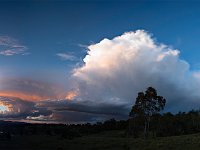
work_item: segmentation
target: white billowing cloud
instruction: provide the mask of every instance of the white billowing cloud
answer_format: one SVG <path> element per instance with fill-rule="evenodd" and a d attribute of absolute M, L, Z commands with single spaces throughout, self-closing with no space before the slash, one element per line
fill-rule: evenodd
<path fill-rule="evenodd" d="M 72 75 L 79 92 L 79 101 L 87 101 L 98 104 L 126 105 L 129 109 L 134 102 L 138 92 L 146 90 L 147 87 L 151 86 L 157 88 L 158 94 L 164 96 L 167 100 L 167 110 L 177 111 L 182 110 L 187 110 L 193 108 L 199 108 L 200 104 L 200 73 L 196 72 L 191 72 L 189 69 L 189 64 L 185 61 L 179 58 L 179 51 L 163 44 L 159 44 L 152 38 L 150 34 L 143 30 L 138 30 L 134 32 L 128 32 L 111 40 L 107 39 L 104 39 L 98 43 L 88 46 L 88 53 L 83 60 L 85 64 L 81 67 L 75 69 Z"/>
<path fill-rule="evenodd" d="M 77 60 L 76 56 L 66 53 L 58 53 L 56 54 L 59 58 L 60 57 L 61 60 L 66 60 L 73 61 Z"/>

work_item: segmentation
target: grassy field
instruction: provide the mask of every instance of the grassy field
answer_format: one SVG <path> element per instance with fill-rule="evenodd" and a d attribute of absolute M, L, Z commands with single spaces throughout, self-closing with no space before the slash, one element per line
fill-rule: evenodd
<path fill-rule="evenodd" d="M 0 150 L 190 150 L 188 149 L 195 150 L 200 150 L 200 134 L 187 135 L 181 136 L 166 137 L 143 140 L 145 139 L 139 139 L 127 138 L 123 137 L 123 131 L 108 131 L 110 132 L 105 132 L 98 134 L 77 138 L 70 140 L 55 136 L 21 136 L 17 137 L 17 136 L 13 137 L 11 141 L 0 141 Z"/>

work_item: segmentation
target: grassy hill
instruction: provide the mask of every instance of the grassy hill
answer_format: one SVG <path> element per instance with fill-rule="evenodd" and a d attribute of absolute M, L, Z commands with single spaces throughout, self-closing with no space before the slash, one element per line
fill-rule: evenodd
<path fill-rule="evenodd" d="M 200 150 L 200 134 L 195 134 L 179 136 L 166 137 L 149 139 L 145 140 L 140 138 L 136 139 L 124 137 L 124 131 L 107 131 L 102 133 L 71 139 L 65 139 L 58 136 L 44 136 L 46 135 L 41 136 L 37 135 L 29 136 L 16 136 L 12 137 L 11 141 L 0 141 L 0 149 L 3 150 L 95 150 L 151 150 L 186 150 L 190 149 L 195 150 Z"/>

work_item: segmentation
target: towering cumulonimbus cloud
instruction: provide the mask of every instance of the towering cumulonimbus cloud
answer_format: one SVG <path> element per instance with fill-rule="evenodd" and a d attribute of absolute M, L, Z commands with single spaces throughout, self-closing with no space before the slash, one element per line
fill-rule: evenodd
<path fill-rule="evenodd" d="M 74 69 L 68 85 L 71 89 L 67 92 L 56 86 L 50 84 L 37 82 L 30 80 L 0 80 L 0 118 L 12 120 L 12 119 L 25 121 L 62 122 L 68 123 L 79 122 L 93 122 L 100 121 L 112 118 L 121 119 L 127 118 L 130 110 L 134 102 L 138 92 L 146 90 L 147 87 L 151 86 L 157 89 L 158 94 L 166 98 L 167 101 L 165 110 L 173 112 L 182 111 L 187 111 L 193 109 L 198 109 L 200 105 L 200 70 L 191 71 L 189 63 L 179 58 L 180 51 L 166 45 L 156 42 L 149 33 L 143 30 L 138 30 L 134 32 L 128 32 L 112 39 L 104 39 L 98 43 L 88 46 L 88 52 L 83 60 L 84 64 Z"/>
<path fill-rule="evenodd" d="M 180 51 L 163 44 L 156 42 L 149 33 L 143 30 L 138 30 L 134 32 L 127 32 L 110 40 L 108 39 L 104 39 L 98 43 L 88 46 L 88 52 L 84 59 L 84 65 L 75 69 L 72 76 L 76 84 L 79 95 L 77 98 L 80 101 L 89 101 L 97 105 L 102 104 L 125 105 L 129 108 L 133 104 L 138 92 L 143 91 L 150 86 L 155 87 L 160 95 L 164 96 L 167 100 L 167 110 L 172 111 L 187 110 L 193 108 L 197 108 L 200 101 L 200 76 L 198 72 L 190 71 L 189 67 L 189 63 L 179 58 Z"/>

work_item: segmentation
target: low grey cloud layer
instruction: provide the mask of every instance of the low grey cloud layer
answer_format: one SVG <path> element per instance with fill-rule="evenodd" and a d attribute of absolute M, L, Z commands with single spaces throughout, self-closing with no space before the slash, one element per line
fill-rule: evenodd
<path fill-rule="evenodd" d="M 125 109 L 117 107 L 110 105 L 94 106 L 86 104 L 80 104 L 76 102 L 63 100 L 48 100 L 36 102 L 31 102 L 17 98 L 11 97 L 0 97 L 0 105 L 5 107 L 8 109 L 5 111 L 0 111 L 0 117 L 1 119 L 17 121 L 35 122 L 56 123 L 76 123 L 93 122 L 100 121 L 112 118 L 121 119 L 127 118 L 127 117 L 126 113 L 124 115 Z M 119 110 L 118 113 L 114 110 Z M 111 110 L 115 111 L 111 112 Z"/>
<path fill-rule="evenodd" d="M 92 103 L 84 102 L 85 103 L 80 103 L 76 101 L 56 100 L 49 100 L 47 101 L 42 101 L 37 103 L 36 106 L 39 108 L 47 108 L 52 111 L 51 120 L 68 123 L 74 123 L 89 122 L 93 122 L 100 121 L 113 118 L 119 119 L 123 119 L 127 118 L 126 110 L 127 110 L 126 106 L 122 106 L 104 105 L 96 105 Z"/>

